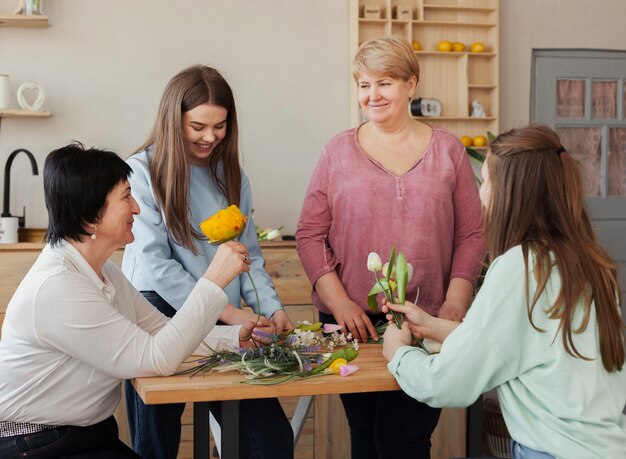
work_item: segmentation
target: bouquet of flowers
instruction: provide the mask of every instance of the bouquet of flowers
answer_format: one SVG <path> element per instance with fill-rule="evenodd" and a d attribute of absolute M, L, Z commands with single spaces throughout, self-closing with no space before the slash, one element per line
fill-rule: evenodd
<path fill-rule="evenodd" d="M 347 364 L 358 356 L 358 342 L 348 347 L 346 337 L 339 331 L 340 327 L 332 325 L 312 324 L 305 321 L 298 324 L 295 329 L 287 333 L 266 335 L 258 331 L 253 332 L 271 341 L 269 345 L 231 350 L 212 351 L 211 355 L 194 361 L 195 365 L 176 374 L 189 374 L 193 376 L 211 371 L 239 371 L 245 374 L 249 383 L 269 385 L 284 382 L 296 377 L 309 377 L 330 374 L 348 375 L 359 369 L 356 365 Z M 345 346 L 335 351 L 336 346 Z"/>
<path fill-rule="evenodd" d="M 379 293 L 383 293 L 385 300 L 389 303 L 404 304 L 406 300 L 406 291 L 407 285 L 413 274 L 413 268 L 411 264 L 407 262 L 405 255 L 401 252 L 396 255 L 395 245 L 393 245 L 390 252 L 389 261 L 383 265 L 380 256 L 375 252 L 370 252 L 368 256 L 367 266 L 368 270 L 374 273 L 375 282 L 368 295 L 367 301 L 368 305 L 373 312 L 378 312 L 378 302 L 377 297 Z M 397 327 L 401 328 L 402 324 L 406 319 L 402 313 L 390 311 Z M 430 352 L 424 345 L 423 339 L 417 339 L 416 345 L 430 354 Z M 419 296 L 419 285 L 414 302 L 417 303 Z M 382 273 L 383 277 L 378 277 L 378 272 Z"/>
<path fill-rule="evenodd" d="M 374 312 L 378 312 L 378 305 L 377 294 L 383 293 L 387 302 L 391 303 L 404 304 L 406 297 L 406 291 L 407 285 L 413 274 L 413 268 L 411 264 L 407 262 L 405 255 L 401 252 L 396 255 L 395 245 L 392 247 L 388 262 L 383 267 L 381 257 L 375 252 L 369 253 L 368 257 L 367 266 L 368 270 L 374 273 L 375 282 L 368 295 L 367 302 L 370 308 Z M 400 328 L 405 319 L 403 314 L 391 311 L 396 325 Z M 378 272 L 382 272 L 383 278 L 378 278 Z M 397 298 L 393 297 L 397 291 Z M 419 287 L 416 295 L 419 296 Z"/>

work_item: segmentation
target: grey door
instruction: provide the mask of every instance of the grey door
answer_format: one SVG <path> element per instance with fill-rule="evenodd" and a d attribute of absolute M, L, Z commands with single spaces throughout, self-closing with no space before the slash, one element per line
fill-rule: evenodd
<path fill-rule="evenodd" d="M 531 121 L 546 123 L 557 131 L 565 148 L 583 164 L 585 173 L 585 184 L 587 204 L 600 241 L 619 265 L 622 295 L 626 296 L 626 122 L 625 114 L 626 52 L 621 51 L 590 50 L 533 50 L 531 82 Z M 626 309 L 623 301 L 622 316 L 626 318 Z"/>

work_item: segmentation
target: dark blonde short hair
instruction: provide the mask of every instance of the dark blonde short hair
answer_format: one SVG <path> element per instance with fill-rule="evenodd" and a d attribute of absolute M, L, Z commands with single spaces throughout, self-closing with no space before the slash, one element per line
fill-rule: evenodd
<path fill-rule="evenodd" d="M 385 37 L 369 40 L 361 44 L 355 55 L 353 62 L 353 76 L 357 81 L 360 74 L 364 72 L 388 76 L 408 81 L 414 75 L 419 83 L 419 66 L 417 58 L 411 46 L 408 41 L 400 37 L 394 36 L 387 36 Z"/>

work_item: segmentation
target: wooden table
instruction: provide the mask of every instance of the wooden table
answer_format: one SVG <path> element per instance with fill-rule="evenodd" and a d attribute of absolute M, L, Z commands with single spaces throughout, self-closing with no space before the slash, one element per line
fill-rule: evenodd
<path fill-rule="evenodd" d="M 386 361 L 382 355 L 382 346 L 374 344 L 361 344 L 358 356 L 354 363 L 360 370 L 346 377 L 332 375 L 303 379 L 297 378 L 284 383 L 268 386 L 246 384 L 244 376 L 239 372 L 211 373 L 191 378 L 187 375 L 163 377 L 137 378 L 132 383 L 145 404 L 158 404 L 194 402 L 194 458 L 209 458 L 208 415 L 209 402 L 222 402 L 222 459 L 239 458 L 238 452 L 239 400 L 261 398 L 337 394 L 400 390 L 399 386 L 393 377 L 387 370 Z M 189 366 L 184 363 L 182 369 Z"/>

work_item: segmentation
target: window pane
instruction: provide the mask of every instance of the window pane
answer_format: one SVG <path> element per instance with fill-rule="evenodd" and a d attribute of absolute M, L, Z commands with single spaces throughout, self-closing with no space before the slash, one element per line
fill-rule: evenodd
<path fill-rule="evenodd" d="M 558 128 L 557 132 L 561 139 L 563 145 L 570 154 L 582 164 L 585 184 L 585 196 L 600 196 L 601 146 L 602 139 L 601 128 Z"/>
<path fill-rule="evenodd" d="M 557 80 L 557 117 L 562 118 L 584 118 L 585 84 L 585 80 Z"/>
<path fill-rule="evenodd" d="M 609 128 L 609 155 L 608 159 L 609 163 L 609 195 L 613 195 L 626 196 L 626 128 Z"/>
<path fill-rule="evenodd" d="M 617 81 L 593 81 L 592 86 L 592 117 L 595 118 L 612 119 L 616 118 L 617 108 L 616 97 L 617 99 Z"/>

